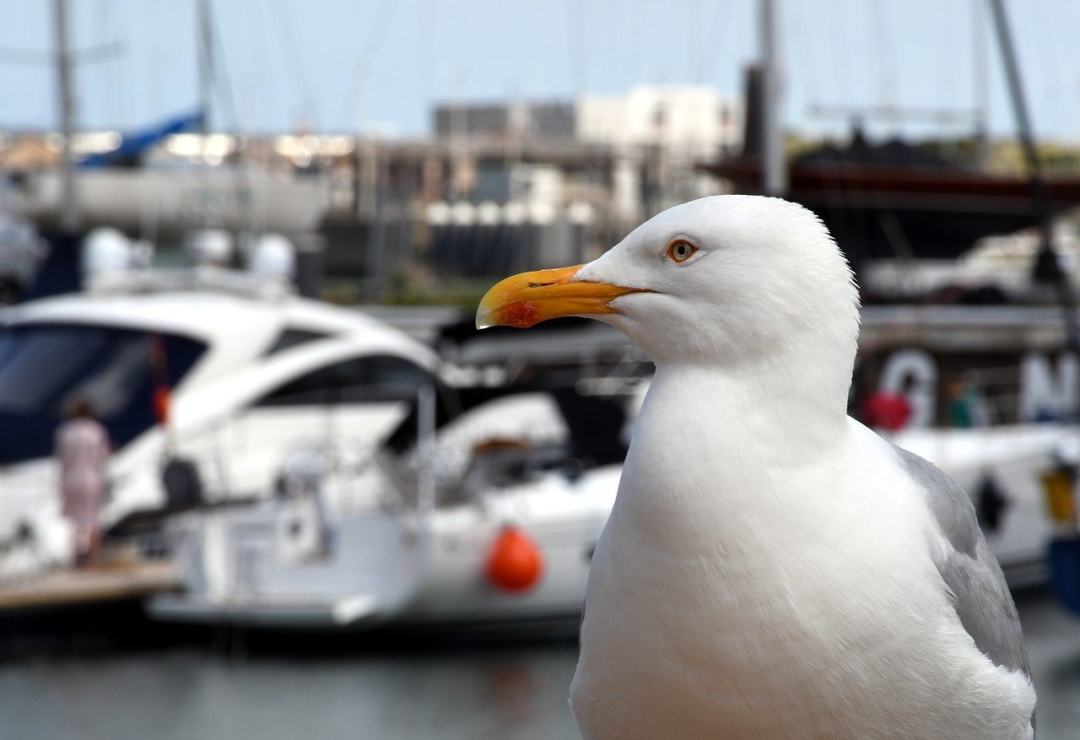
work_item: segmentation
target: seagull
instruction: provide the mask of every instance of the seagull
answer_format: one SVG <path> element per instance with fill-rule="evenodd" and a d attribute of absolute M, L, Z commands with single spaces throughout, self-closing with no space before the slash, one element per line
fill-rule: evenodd
<path fill-rule="evenodd" d="M 478 305 L 477 324 L 525 327 L 563 315 L 597 318 L 622 331 L 651 357 L 657 368 L 635 428 L 612 513 L 598 542 L 588 580 L 577 669 L 569 692 L 572 712 L 585 740 L 651 738 L 915 738 L 991 740 L 1034 737 L 1035 694 L 1015 606 L 964 491 L 930 463 L 893 445 L 846 414 L 859 326 L 858 295 L 848 264 L 820 219 L 801 206 L 776 198 L 727 194 L 691 201 L 655 215 L 591 264 L 515 275 L 495 284 Z"/>

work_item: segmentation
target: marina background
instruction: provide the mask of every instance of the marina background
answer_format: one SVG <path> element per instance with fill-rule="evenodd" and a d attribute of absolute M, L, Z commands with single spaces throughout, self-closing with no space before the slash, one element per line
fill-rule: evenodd
<path fill-rule="evenodd" d="M 566 701 L 586 574 L 653 366 L 616 331 L 581 319 L 556 322 L 528 334 L 472 327 L 477 299 L 497 279 L 517 271 L 590 261 L 659 210 L 717 192 L 783 195 L 814 210 L 832 230 L 860 281 L 864 320 L 849 411 L 896 443 L 933 461 L 965 487 L 1017 599 L 1034 667 L 1041 738 L 1080 738 L 1080 530 L 1075 485 L 1080 469 L 1080 331 L 1075 297 L 1080 278 L 1080 62 L 1069 54 L 1080 6 L 1060 0 L 873 1 L 570 2 L 555 6 L 370 2 L 59 1 L 12 6 L 0 40 L 0 264 L 0 737 L 354 737 L 577 738 Z M 104 536 L 101 553 L 78 551 L 53 445 L 76 402 L 88 401 L 112 445 L 94 525 Z"/>
<path fill-rule="evenodd" d="M 167 740 L 196 737 L 226 738 L 252 735 L 277 740 L 309 735 L 359 737 L 547 740 L 578 737 L 565 700 L 577 657 L 576 640 L 566 635 L 538 638 L 535 634 L 493 643 L 458 638 L 373 640 L 345 645 L 230 645 L 224 640 L 184 638 L 179 645 L 134 649 L 68 649 L 59 655 L 7 661 L 0 673 L 0 707 L 6 733 L 14 737 L 103 738 L 151 736 Z M 1075 699 L 1080 635 L 1073 620 L 1045 595 L 1019 594 L 1018 603 L 1040 695 L 1039 731 L 1052 738 L 1072 738 L 1080 715 Z"/>

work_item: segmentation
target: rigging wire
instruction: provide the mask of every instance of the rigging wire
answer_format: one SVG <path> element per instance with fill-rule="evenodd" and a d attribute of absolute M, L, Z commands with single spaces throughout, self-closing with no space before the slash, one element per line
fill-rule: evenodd
<path fill-rule="evenodd" d="M 1061 120 L 1068 120 L 1068 113 L 1066 101 L 1066 86 L 1059 71 L 1064 67 L 1060 56 L 1056 37 L 1065 23 L 1049 21 L 1046 16 L 1044 3 L 1039 0 L 1033 0 L 1028 5 L 1033 8 L 1032 21 L 1037 27 L 1037 33 L 1035 37 L 1043 40 L 1041 47 L 1043 54 L 1035 57 L 1039 66 L 1043 68 L 1043 73 L 1037 76 L 1041 77 L 1042 97 L 1047 109 L 1053 109 L 1056 113 L 1045 117 L 1052 119 L 1059 116 Z"/>
<path fill-rule="evenodd" d="M 613 8 L 606 13 L 606 17 L 614 17 L 616 25 L 612 34 L 615 40 L 610 48 L 613 62 L 608 68 L 617 70 L 620 77 L 618 85 L 625 88 L 641 79 L 640 72 L 635 76 L 633 72 L 633 62 L 642 62 L 637 56 L 627 58 L 628 51 L 633 48 L 635 30 L 633 26 L 634 14 L 619 11 L 618 0 L 611 0 Z"/>
<path fill-rule="evenodd" d="M 1080 88 L 1080 79 L 1074 65 L 1064 73 L 1062 97 L 1066 109 L 1062 129 L 1063 135 L 1069 139 L 1077 138 L 1076 126 L 1075 122 L 1080 118 L 1080 113 L 1077 109 L 1078 100 L 1077 93 Z M 1055 24 L 1055 29 L 1060 37 L 1060 48 L 1069 49 L 1073 40 L 1065 34 L 1078 26 L 1080 19 L 1076 3 L 1068 3 L 1060 10 L 1063 14 L 1062 22 Z M 1067 58 L 1072 62 L 1072 57 L 1066 53 Z M 1066 14 L 1074 17 L 1065 17 Z"/>
<path fill-rule="evenodd" d="M 419 50 L 418 86 L 422 93 L 422 99 L 430 104 L 433 94 L 432 71 L 434 67 L 431 61 L 431 51 L 436 40 L 433 36 L 432 29 L 439 27 L 438 11 L 440 7 L 440 3 L 435 2 L 429 11 L 424 8 L 424 0 L 419 0 L 416 5 L 417 11 L 417 19 L 416 24 L 417 38 L 420 45 Z"/>
<path fill-rule="evenodd" d="M 612 66 L 611 59 L 612 52 L 611 33 L 601 33 L 595 35 L 596 40 L 593 45 L 592 66 L 593 72 L 597 71 L 611 73 Z M 602 6 L 598 4 L 595 16 L 601 18 L 608 19 L 609 26 L 613 26 L 612 14 L 608 13 Z M 586 16 L 585 30 L 587 37 L 591 36 L 591 23 Z"/>
<path fill-rule="evenodd" d="M 933 26 L 932 31 L 937 32 L 934 44 L 937 61 L 935 66 L 938 72 L 935 76 L 937 85 L 937 105 L 943 109 L 948 108 L 951 101 L 955 99 L 954 92 L 954 66 L 951 62 L 950 55 L 954 50 L 952 42 L 955 34 L 955 28 L 954 24 L 949 16 L 950 4 L 944 3 L 938 8 L 938 13 L 930 17 L 929 21 Z"/>
<path fill-rule="evenodd" d="M 209 43 L 211 47 L 214 64 L 212 85 L 219 99 L 223 104 L 228 124 L 238 136 L 240 131 L 240 123 L 238 110 L 228 69 L 226 52 L 213 12 L 212 3 L 206 2 L 206 11 L 210 19 L 210 34 Z"/>
<path fill-rule="evenodd" d="M 201 4 L 201 9 L 206 15 L 207 41 L 209 58 L 213 60 L 213 66 L 209 73 L 211 89 L 223 103 L 225 123 L 231 129 L 235 143 L 234 152 L 237 166 L 232 168 L 234 189 L 237 200 L 238 209 L 243 215 L 243 221 L 249 229 L 256 230 L 258 225 L 254 223 L 254 205 L 252 197 L 252 184 L 251 173 L 242 165 L 243 154 L 242 135 L 238 110 L 228 69 L 225 49 L 214 14 L 212 3 L 208 0 Z"/>
<path fill-rule="evenodd" d="M 376 59 L 387 36 L 386 30 L 393 17 L 397 4 L 389 0 L 382 0 L 378 5 L 353 67 L 346 93 L 342 99 L 341 120 L 351 120 L 350 112 L 359 112 L 360 122 L 361 126 L 371 122 L 362 120 L 370 114 L 368 97 L 370 93 L 371 76 L 374 70 Z"/>
<path fill-rule="evenodd" d="M 897 105 L 897 67 L 894 43 L 895 30 L 892 23 L 889 0 L 875 0 L 872 9 L 873 22 L 876 38 L 877 55 L 879 78 L 879 102 L 887 110 Z"/>
<path fill-rule="evenodd" d="M 302 98 L 301 107 L 311 127 L 318 129 L 318 102 L 311 85 L 304 63 L 294 36 L 294 26 L 282 0 L 271 0 L 269 4 L 274 14 L 286 59 L 286 63 L 293 75 L 295 83 L 299 87 Z"/>
<path fill-rule="evenodd" d="M 790 27 L 789 35 L 792 40 L 793 49 L 797 44 L 799 50 L 797 56 L 805 63 L 799 65 L 799 72 L 804 73 L 807 95 L 807 99 L 811 101 L 821 101 L 820 92 L 821 91 L 819 61 L 814 51 L 812 34 L 808 33 L 809 25 L 809 20 L 803 16 L 806 7 L 801 3 L 795 3 L 791 5 L 792 11 L 788 14 Z M 794 85 L 789 86 L 794 90 Z"/>
<path fill-rule="evenodd" d="M 126 123 L 126 118 L 123 114 L 123 98 L 120 94 L 121 89 L 117 65 L 101 65 L 98 70 L 97 81 L 103 93 L 93 98 L 108 105 L 100 121 L 106 126 L 121 128 L 121 122 Z M 115 31 L 117 24 L 117 15 L 112 0 L 99 0 L 97 9 L 98 35 L 101 46 L 108 46 L 119 42 Z"/>
<path fill-rule="evenodd" d="M 687 79 L 692 79 L 695 84 L 702 84 L 700 66 L 699 62 L 704 46 L 704 39 L 701 33 L 704 27 L 704 12 L 701 0 L 695 0 L 692 4 L 692 24 L 691 28 L 697 31 L 694 38 L 694 49 L 687 43 L 684 59 L 686 67 L 684 71 L 687 75 Z"/>
<path fill-rule="evenodd" d="M 834 68 L 832 77 L 837 83 L 837 88 L 849 91 L 853 89 L 852 68 L 850 54 L 849 36 L 847 26 L 847 17 L 850 11 L 846 7 L 835 14 L 836 21 L 828 24 L 830 30 L 832 34 L 832 53 Z"/>
<path fill-rule="evenodd" d="M 587 84 L 587 52 L 582 29 L 586 11 L 585 7 L 578 7 L 579 14 L 576 18 L 573 12 L 575 0 L 565 0 L 564 7 L 565 12 L 567 55 L 569 62 L 574 95 L 580 95 L 585 92 Z"/>
<path fill-rule="evenodd" d="M 666 48 L 666 44 L 653 44 L 648 42 L 652 34 L 650 30 L 654 32 L 658 30 L 652 17 L 654 5 L 653 0 L 645 0 L 640 14 L 638 28 L 635 29 L 635 47 L 644 50 L 640 55 L 640 63 L 638 79 L 650 84 L 654 84 L 658 82 L 653 73 L 655 68 L 651 60 L 651 53 L 658 45 L 662 50 Z M 654 34 L 661 38 L 665 38 L 663 34 Z"/>
<path fill-rule="evenodd" d="M 715 4 L 715 11 L 705 39 L 712 40 L 712 44 L 704 43 L 700 49 L 700 55 L 698 60 L 696 76 L 700 82 L 704 80 L 707 55 L 714 65 L 714 76 L 718 72 L 717 68 L 722 64 L 726 70 L 731 58 L 714 52 L 718 49 L 723 50 L 727 48 L 724 43 L 735 5 L 735 0 L 721 0 Z"/>
<path fill-rule="evenodd" d="M 984 150 L 978 154 L 981 160 L 986 158 L 985 144 L 987 140 L 991 105 L 989 78 L 990 69 L 987 53 L 987 36 L 985 0 L 971 0 L 972 9 L 972 52 L 970 56 L 972 67 L 974 123 L 977 135 L 981 137 L 980 147 Z"/>
<path fill-rule="evenodd" d="M 615 41 L 610 47 L 612 60 L 607 69 L 614 68 L 620 76 L 618 84 L 622 87 L 628 87 L 635 81 L 641 79 L 639 75 L 633 77 L 632 62 L 641 60 L 636 57 L 630 59 L 626 58 L 628 51 L 633 45 L 631 41 L 634 37 L 634 29 L 632 25 L 634 14 L 619 11 L 618 0 L 611 0 L 613 7 L 605 13 L 605 17 L 614 17 L 616 25 L 612 35 Z"/>

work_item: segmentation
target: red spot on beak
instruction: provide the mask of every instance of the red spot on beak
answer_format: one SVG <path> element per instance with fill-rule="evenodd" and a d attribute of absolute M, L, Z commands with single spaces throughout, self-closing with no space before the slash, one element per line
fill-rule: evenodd
<path fill-rule="evenodd" d="M 534 303 L 527 301 L 521 301 L 508 304 L 498 311 L 499 323 L 505 325 L 517 328 L 529 328 L 540 321 L 540 312 Z"/>

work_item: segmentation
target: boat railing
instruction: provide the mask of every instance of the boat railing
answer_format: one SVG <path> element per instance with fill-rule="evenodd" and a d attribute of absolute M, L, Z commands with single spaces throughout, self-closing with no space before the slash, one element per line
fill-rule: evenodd
<path fill-rule="evenodd" d="M 961 373 L 961 388 L 966 389 L 951 402 L 966 402 L 977 426 L 996 426 L 1018 419 L 1020 406 L 1020 387 L 1014 368 L 968 368 Z"/>
<path fill-rule="evenodd" d="M 96 294 L 139 294 L 178 291 L 193 291 L 214 292 L 242 297 L 271 300 L 283 298 L 292 295 L 293 291 L 287 280 L 272 279 L 244 271 L 220 268 L 212 265 L 200 265 L 190 268 L 111 271 L 95 275 L 87 287 L 89 292 Z"/>

